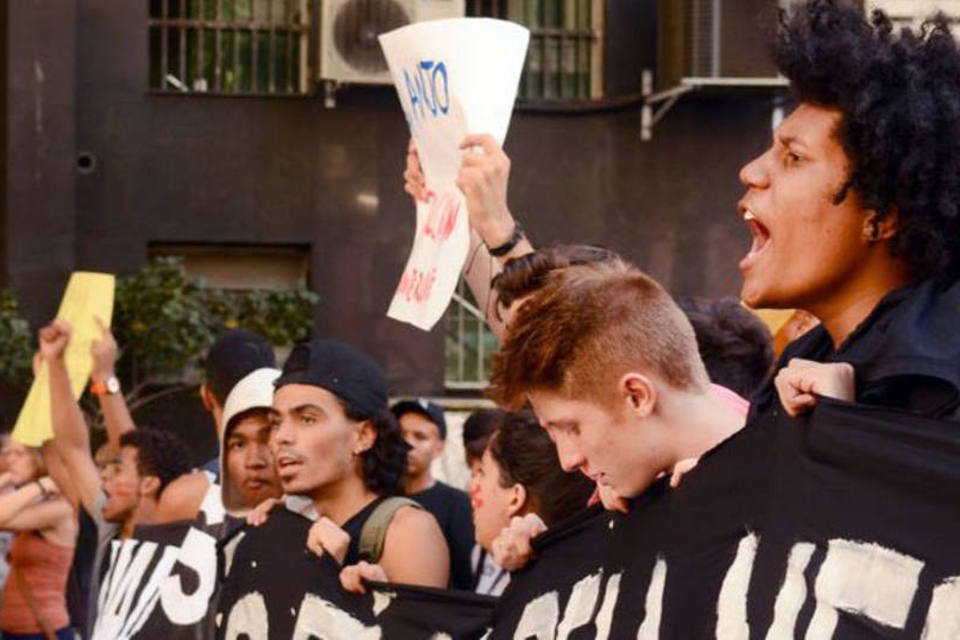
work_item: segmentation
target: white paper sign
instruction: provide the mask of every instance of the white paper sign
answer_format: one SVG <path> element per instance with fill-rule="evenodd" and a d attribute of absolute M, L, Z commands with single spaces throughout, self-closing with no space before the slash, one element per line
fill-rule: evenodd
<path fill-rule="evenodd" d="M 379 38 L 419 155 L 428 188 L 435 194 L 429 203 L 417 202 L 417 224 L 414 245 L 388 312 L 389 317 L 429 330 L 441 318 L 451 299 L 467 257 L 469 242 L 469 223 L 463 195 L 455 184 L 462 154 L 458 147 L 467 133 L 489 133 L 502 145 L 509 123 L 529 40 L 529 31 L 518 24 L 503 21 L 471 18 L 432 21 L 414 24 L 383 34 Z"/>

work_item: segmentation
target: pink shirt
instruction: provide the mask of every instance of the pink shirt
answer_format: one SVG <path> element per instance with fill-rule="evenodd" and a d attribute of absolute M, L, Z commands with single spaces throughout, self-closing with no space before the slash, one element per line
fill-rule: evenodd
<path fill-rule="evenodd" d="M 711 383 L 711 387 L 710 391 L 713 396 L 729 405 L 734 410 L 745 417 L 748 413 L 750 405 L 749 401 L 730 389 L 723 386 Z"/>

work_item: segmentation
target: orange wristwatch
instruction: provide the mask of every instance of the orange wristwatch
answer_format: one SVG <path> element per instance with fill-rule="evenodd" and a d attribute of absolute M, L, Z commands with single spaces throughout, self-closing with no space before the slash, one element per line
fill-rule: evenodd
<path fill-rule="evenodd" d="M 98 396 L 105 395 L 117 395 L 120 391 L 120 383 L 116 376 L 112 375 L 103 381 L 92 381 L 89 387 L 91 393 Z"/>

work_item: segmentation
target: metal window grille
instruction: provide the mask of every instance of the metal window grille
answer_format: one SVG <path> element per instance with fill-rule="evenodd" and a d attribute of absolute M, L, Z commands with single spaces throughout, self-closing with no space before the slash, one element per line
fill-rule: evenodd
<path fill-rule="evenodd" d="M 497 339 L 486 325 L 483 311 L 477 307 L 472 296 L 461 279 L 445 318 L 446 331 L 445 352 L 445 386 L 450 389 L 482 389 L 487 386 L 489 375 L 492 369 L 492 358 L 497 346 Z"/>
<path fill-rule="evenodd" d="M 687 57 L 691 65 L 691 75 L 697 77 L 720 77 L 720 32 L 722 11 L 721 0 L 691 0 L 688 5 L 688 16 L 690 37 L 687 42 Z"/>
<path fill-rule="evenodd" d="M 917 27 L 927 18 L 938 11 L 942 11 L 950 20 L 955 36 L 960 37 L 960 0 L 865 0 L 864 8 L 868 15 L 875 9 L 883 10 L 891 19 L 896 26 L 910 26 Z"/>
<path fill-rule="evenodd" d="M 309 12 L 307 0 L 149 0 L 150 88 L 158 91 L 265 95 L 302 94 L 308 91 L 307 57 L 309 30 Z"/>
<path fill-rule="evenodd" d="M 601 53 L 603 4 L 602 0 L 468 0 L 468 15 L 506 19 L 522 24 L 530 29 L 531 35 L 529 50 L 519 92 L 519 98 L 532 101 L 580 100 L 602 97 L 602 58 Z"/>

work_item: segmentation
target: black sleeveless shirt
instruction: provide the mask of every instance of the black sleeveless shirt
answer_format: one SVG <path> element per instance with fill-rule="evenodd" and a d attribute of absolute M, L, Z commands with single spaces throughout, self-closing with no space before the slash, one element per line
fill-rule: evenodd
<path fill-rule="evenodd" d="M 343 564 L 345 566 L 356 564 L 361 560 L 359 553 L 360 539 L 363 528 L 375 509 L 387 498 L 383 497 L 378 497 L 354 515 L 340 527 L 350 535 L 350 543 Z"/>

